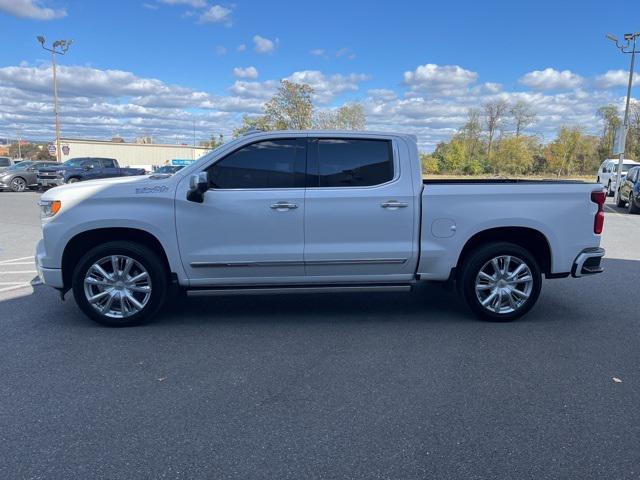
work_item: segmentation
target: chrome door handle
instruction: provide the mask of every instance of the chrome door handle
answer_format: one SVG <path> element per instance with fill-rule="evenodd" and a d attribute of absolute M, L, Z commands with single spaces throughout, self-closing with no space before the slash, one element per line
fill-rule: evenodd
<path fill-rule="evenodd" d="M 278 202 L 271 205 L 270 208 L 276 210 L 287 210 L 296 209 L 298 208 L 297 204 L 292 203 L 284 201 L 280 201 L 282 202 Z"/>
<path fill-rule="evenodd" d="M 404 208 L 408 207 L 408 203 L 404 202 L 400 202 L 393 200 L 389 200 L 391 201 L 383 202 L 381 205 L 382 208 L 393 208 L 391 209 L 400 208 Z"/>

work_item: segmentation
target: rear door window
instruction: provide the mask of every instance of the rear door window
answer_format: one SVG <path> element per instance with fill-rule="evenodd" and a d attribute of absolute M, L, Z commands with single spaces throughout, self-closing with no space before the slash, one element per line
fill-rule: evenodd
<path fill-rule="evenodd" d="M 393 152 L 391 140 L 337 138 L 318 138 L 315 142 L 315 159 L 313 168 L 317 170 L 317 187 L 362 187 L 379 185 L 391 181 L 394 176 Z"/>

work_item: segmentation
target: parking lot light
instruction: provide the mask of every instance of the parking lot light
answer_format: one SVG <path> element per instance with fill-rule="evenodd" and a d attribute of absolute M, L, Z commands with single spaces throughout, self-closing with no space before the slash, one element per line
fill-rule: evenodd
<path fill-rule="evenodd" d="M 58 40 L 54 41 L 51 48 L 45 47 L 45 38 L 42 36 L 37 36 L 37 40 L 41 45 L 43 49 L 51 52 L 52 58 L 53 81 L 54 93 L 54 106 L 55 124 L 56 146 L 56 160 L 60 162 L 62 159 L 62 155 L 60 141 L 60 124 L 59 119 L 58 96 L 56 70 L 56 54 L 63 55 L 67 52 L 74 40 Z"/>
<path fill-rule="evenodd" d="M 628 33 L 624 34 L 625 43 L 621 44 L 617 38 L 611 34 L 606 34 L 606 38 L 614 42 L 616 46 L 622 53 L 631 54 L 631 58 L 628 83 L 625 110 L 624 117 L 620 139 L 620 144 L 619 161 L 616 174 L 616 181 L 614 195 L 614 202 L 618 201 L 619 190 L 621 185 L 622 169 L 624 158 L 624 142 L 629 123 L 629 111 L 630 101 L 635 65 L 636 45 L 637 38 L 640 37 L 640 32 Z"/>

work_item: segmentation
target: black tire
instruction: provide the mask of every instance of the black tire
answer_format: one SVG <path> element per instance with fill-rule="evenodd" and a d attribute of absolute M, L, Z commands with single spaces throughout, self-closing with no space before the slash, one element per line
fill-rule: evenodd
<path fill-rule="evenodd" d="M 623 208 L 624 207 L 625 207 L 627 202 L 622 199 L 620 193 L 620 191 L 618 191 L 618 195 L 616 203 L 617 207 Z"/>
<path fill-rule="evenodd" d="M 467 305 L 475 315 L 484 320 L 502 322 L 512 321 L 527 313 L 535 304 L 540 294 L 542 279 L 540 267 L 532 254 L 527 250 L 515 244 L 504 242 L 497 242 L 480 246 L 465 257 L 458 279 L 460 285 L 459 289 Z M 531 290 L 527 299 L 518 308 L 511 312 L 495 312 L 482 305 L 476 293 L 476 279 L 484 266 L 494 258 L 501 256 L 512 256 L 524 262 L 531 272 L 532 281 Z"/>
<path fill-rule="evenodd" d="M 609 197 L 613 197 L 615 192 L 611 191 L 611 181 L 609 181 L 607 187 L 607 196 Z"/>
<path fill-rule="evenodd" d="M 125 241 L 113 241 L 95 247 L 87 252 L 79 261 L 74 270 L 72 278 L 72 287 L 75 300 L 82 311 L 90 318 L 100 324 L 111 327 L 125 327 L 139 325 L 148 321 L 159 312 L 166 298 L 169 281 L 169 273 L 164 266 L 164 262 L 154 251 L 143 245 L 137 243 Z M 89 268 L 101 259 L 112 255 L 120 255 L 129 257 L 138 262 L 145 268 L 149 275 L 151 282 L 151 293 L 147 303 L 140 311 L 129 316 L 116 318 L 104 315 L 91 305 L 85 294 L 84 280 Z"/>
<path fill-rule="evenodd" d="M 629 196 L 628 207 L 628 212 L 631 214 L 639 214 L 640 212 L 640 207 L 636 204 L 634 199 L 633 192 L 631 192 Z"/>
<path fill-rule="evenodd" d="M 72 177 L 68 179 L 65 183 L 74 183 L 79 182 L 79 178 L 76 177 Z"/>
<path fill-rule="evenodd" d="M 10 187 L 13 192 L 22 192 L 26 190 L 27 190 L 27 182 L 21 177 L 16 177 L 11 180 Z"/>

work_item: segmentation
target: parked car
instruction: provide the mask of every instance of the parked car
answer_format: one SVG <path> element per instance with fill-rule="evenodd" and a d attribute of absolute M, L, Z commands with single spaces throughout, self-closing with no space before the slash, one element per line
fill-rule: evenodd
<path fill-rule="evenodd" d="M 628 204 L 628 211 L 633 214 L 640 213 L 640 167 L 634 167 L 630 169 L 621 185 L 618 195 L 617 206 L 622 207 Z"/>
<path fill-rule="evenodd" d="M 500 321 L 513 320 L 531 309 L 539 297 L 543 274 L 548 278 L 578 277 L 600 273 L 604 250 L 599 247 L 604 218 L 605 192 L 599 184 L 574 181 L 472 180 L 423 180 L 415 135 L 382 133 L 287 131 L 249 134 L 229 142 L 171 176 L 147 176 L 129 180 L 109 179 L 54 188 L 41 197 L 43 240 L 37 245 L 36 262 L 41 281 L 65 293 L 71 289 L 81 310 L 97 322 L 112 326 L 134 325 L 149 319 L 161 309 L 171 284 L 193 295 L 409 291 L 418 281 L 431 280 L 454 283 L 471 310 L 481 318 Z"/>
<path fill-rule="evenodd" d="M 6 170 L 0 173 L 0 190 L 9 189 L 15 192 L 21 192 L 31 188 L 37 187 L 38 183 L 37 176 L 38 170 L 44 168 L 58 164 L 53 161 L 23 161 L 14 165 Z"/>
<path fill-rule="evenodd" d="M 154 170 L 153 174 L 173 174 L 185 167 L 183 166 L 170 165 L 166 165 L 158 168 Z"/>
<path fill-rule="evenodd" d="M 1 172 L 7 169 L 12 166 L 13 166 L 14 162 L 13 161 L 10 157 L 2 156 L 0 158 L 0 172 Z"/>
<path fill-rule="evenodd" d="M 619 163 L 619 159 L 606 159 L 601 165 L 599 169 L 596 181 L 604 186 L 607 190 L 608 196 L 613 196 L 616 189 L 617 168 Z M 623 180 L 630 168 L 637 165 L 640 165 L 638 162 L 628 159 L 624 159 L 623 162 L 621 175 Z"/>
<path fill-rule="evenodd" d="M 67 183 L 73 183 L 81 181 L 115 177 L 141 175 L 145 175 L 145 170 L 137 168 L 121 168 L 116 159 L 83 157 L 71 159 L 54 167 L 41 169 L 38 173 L 38 185 L 42 187 L 58 186 Z"/>

